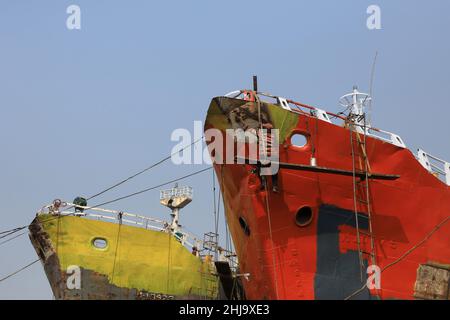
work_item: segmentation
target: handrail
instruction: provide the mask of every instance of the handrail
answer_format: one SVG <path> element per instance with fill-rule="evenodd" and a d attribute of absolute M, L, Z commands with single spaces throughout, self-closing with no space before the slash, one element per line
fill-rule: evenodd
<path fill-rule="evenodd" d="M 302 107 L 308 109 L 312 111 L 324 111 L 328 115 L 342 120 L 347 122 L 348 119 L 342 115 L 331 112 L 317 108 L 317 107 L 295 101 L 291 99 L 287 99 L 267 93 L 258 91 L 248 90 L 237 90 L 230 92 L 223 96 L 228 97 L 237 98 L 246 92 L 255 92 L 257 96 L 262 96 L 272 98 L 278 101 L 281 99 L 285 100 L 287 103 L 292 104 L 298 107 Z M 398 136 L 390 132 L 386 131 L 370 126 L 370 130 L 378 131 L 379 132 L 384 133 L 398 137 Z M 307 113 L 300 109 L 296 110 L 297 109 L 291 109 L 291 111 L 297 113 L 299 111 L 303 114 L 312 115 Z M 399 145 L 399 143 L 394 139 L 390 139 L 393 144 Z M 375 138 L 380 138 L 388 141 L 390 140 L 374 135 L 370 135 Z M 400 145 L 405 143 L 400 139 L 401 141 Z"/>
<path fill-rule="evenodd" d="M 38 214 L 48 214 L 66 216 L 72 215 L 84 218 L 89 218 L 119 223 L 120 221 L 119 215 L 123 216 L 120 220 L 124 223 L 146 229 L 150 229 L 163 232 L 172 233 L 181 243 L 189 249 L 193 249 L 195 247 L 199 250 L 204 247 L 204 241 L 198 237 L 180 227 L 175 234 L 170 228 L 170 224 L 166 221 L 138 214 L 115 210 L 93 207 L 77 205 L 69 202 L 61 202 L 60 206 L 56 207 L 52 203 L 41 208 L 38 212 Z M 233 254 L 226 258 L 230 265 L 235 268 L 238 262 L 233 259 Z M 81 209 L 84 211 L 83 212 L 79 211 L 59 210 L 65 207 Z M 101 212 L 99 213 L 88 213 L 89 209 L 90 211 Z M 218 246 L 217 246 L 221 251 L 227 251 Z M 123 217 L 129 217 L 127 219 Z"/>
<path fill-rule="evenodd" d="M 450 187 L 450 163 L 446 161 L 427 153 L 421 149 L 418 149 L 417 155 L 417 159 L 422 166 L 431 173 L 436 175 L 438 178 L 442 177 L 445 183 Z M 430 161 L 431 159 L 442 166 L 440 167 Z"/>
<path fill-rule="evenodd" d="M 383 130 L 371 127 L 367 127 L 366 130 L 366 134 L 369 136 L 383 140 L 391 143 L 397 146 L 402 148 L 406 148 L 406 145 L 403 140 L 399 135 Z M 388 138 L 382 136 L 371 133 L 370 131 L 373 131 L 388 135 L 390 137 Z"/>
<path fill-rule="evenodd" d="M 149 217 L 142 215 L 130 213 L 122 211 L 107 209 L 96 207 L 82 206 L 74 204 L 69 202 L 65 202 L 67 206 L 73 207 L 80 208 L 84 210 L 88 210 L 117 214 L 122 213 L 123 216 L 127 216 L 140 218 L 159 223 L 164 223 L 167 221 L 160 220 L 155 218 Z"/>
<path fill-rule="evenodd" d="M 254 94 L 275 99 L 284 109 L 288 109 L 293 112 L 298 114 L 302 114 L 312 116 L 330 123 L 332 123 L 329 116 L 342 120 L 347 123 L 348 119 L 342 115 L 323 110 L 313 106 L 280 97 L 267 93 L 257 91 L 249 90 L 237 90 L 229 93 L 224 96 L 228 97 L 237 98 L 247 92 L 254 92 Z M 371 126 L 366 126 L 365 130 L 361 128 L 361 133 L 365 134 L 373 138 L 380 139 L 402 148 L 406 148 L 406 145 L 401 137 L 396 134 L 376 128 Z M 384 137 L 370 132 L 371 131 L 378 132 L 389 136 L 389 138 Z M 298 109 L 290 109 L 289 104 L 295 105 Z M 311 111 L 308 113 L 299 108 L 305 108 Z M 353 124 L 356 126 L 362 126 L 355 123 Z"/>
<path fill-rule="evenodd" d="M 298 106 L 306 108 L 312 110 L 317 110 L 318 108 L 305 104 L 301 103 L 291 100 L 287 100 L 288 102 Z M 327 114 L 332 116 L 336 118 L 338 118 L 344 121 L 346 120 L 346 118 L 340 115 L 327 111 L 326 112 Z"/>

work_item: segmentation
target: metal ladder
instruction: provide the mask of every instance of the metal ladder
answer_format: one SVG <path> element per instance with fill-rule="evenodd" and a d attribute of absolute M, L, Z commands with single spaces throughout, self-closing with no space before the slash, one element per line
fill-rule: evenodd
<path fill-rule="evenodd" d="M 361 138 L 360 133 L 356 129 L 354 125 L 350 125 L 352 159 L 353 163 L 353 172 L 354 200 L 357 237 L 357 243 L 361 277 L 361 281 L 363 278 L 363 254 L 370 256 L 371 264 L 376 266 L 375 240 L 372 223 L 372 209 L 370 199 L 370 185 L 369 181 L 371 168 L 370 165 L 366 150 L 366 128 L 364 120 L 363 134 L 363 138 Z M 368 223 L 368 231 L 361 231 L 359 224 L 359 213 L 364 211 L 367 215 Z M 363 251 L 361 247 L 361 234 L 367 236 L 370 240 L 370 252 Z M 364 174 L 364 178 L 357 178 L 356 171 L 362 172 Z M 356 137 L 356 147 L 354 141 L 354 134 Z"/>
<path fill-rule="evenodd" d="M 211 298 L 216 295 L 218 295 L 218 286 L 217 282 L 218 280 L 215 268 L 212 263 L 217 260 L 217 256 L 218 240 L 219 234 L 214 232 L 208 232 L 204 234 L 204 238 L 202 243 L 201 254 L 203 261 L 208 255 L 210 258 L 210 264 L 206 265 L 207 269 L 208 270 L 200 271 L 201 275 L 201 279 L 202 287 L 201 289 L 203 298 L 206 299 Z"/>
<path fill-rule="evenodd" d="M 218 277 L 214 274 L 216 273 L 212 270 L 212 266 L 208 265 L 207 267 L 206 265 L 206 270 L 199 270 L 200 274 L 201 282 L 200 286 L 198 289 L 198 295 L 201 299 L 206 300 L 213 299 L 217 299 L 219 293 L 218 290 L 219 290 L 218 285 Z"/>

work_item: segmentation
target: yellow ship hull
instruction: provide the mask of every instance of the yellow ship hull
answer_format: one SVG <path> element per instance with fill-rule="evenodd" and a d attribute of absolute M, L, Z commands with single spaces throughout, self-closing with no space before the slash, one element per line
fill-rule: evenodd
<path fill-rule="evenodd" d="M 71 216 L 62 217 L 44 214 L 36 217 L 30 227 L 30 238 L 42 262 L 56 299 L 214 299 L 218 297 L 218 280 L 214 273 L 213 264 L 194 255 L 171 234 L 166 232 L 145 229 L 126 225 Z M 97 241 L 103 245 L 98 246 Z"/>

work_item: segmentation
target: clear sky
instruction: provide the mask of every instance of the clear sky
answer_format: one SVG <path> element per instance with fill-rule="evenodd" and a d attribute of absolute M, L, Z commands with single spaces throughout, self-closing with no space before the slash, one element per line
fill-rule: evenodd
<path fill-rule="evenodd" d="M 371 66 L 375 52 L 379 52 L 374 85 L 374 126 L 400 134 L 412 150 L 420 147 L 450 161 L 449 137 L 450 47 L 450 2 L 446 0 L 416 1 L 347 0 L 335 1 L 213 1 L 209 0 L 173 1 L 110 1 L 60 0 L 11 1 L 1 0 L 0 8 L 0 231 L 28 224 L 39 208 L 57 198 L 72 200 L 75 196 L 92 194 L 168 155 L 175 143 L 170 141 L 170 133 L 177 128 L 193 129 L 193 120 L 204 120 L 210 98 L 233 90 L 251 86 L 251 75 L 258 74 L 260 90 L 291 98 L 332 111 L 339 111 L 338 99 L 357 83 L 362 91 L 368 91 Z M 212 173 L 208 172 L 185 182 L 194 188 L 194 202 L 182 211 L 181 221 L 187 228 L 200 235 L 213 228 Z M 52 299 L 52 294 L 41 265 L 36 265 L 0 284 L 0 298 Z M 202 168 L 202 166 L 176 166 L 168 163 L 97 199 L 107 200 L 166 181 Z M 23 236 L 0 247 L 0 278 L 35 259 L 36 255 L 27 237 Z M 169 211 L 159 204 L 158 192 L 154 191 L 110 206 L 166 219 Z M 370 30 L 366 27 L 367 7 L 372 4 L 380 5 L 382 30 Z M 68 30 L 66 9 L 71 3 L 81 7 L 81 30 Z"/>

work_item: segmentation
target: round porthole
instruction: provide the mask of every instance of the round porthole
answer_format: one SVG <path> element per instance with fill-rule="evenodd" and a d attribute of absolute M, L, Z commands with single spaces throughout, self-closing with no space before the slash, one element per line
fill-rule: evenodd
<path fill-rule="evenodd" d="M 300 208 L 296 214 L 295 219 L 297 225 L 301 227 L 303 227 L 307 226 L 312 222 L 313 216 L 313 211 L 311 207 L 306 206 L 301 208 Z"/>
<path fill-rule="evenodd" d="M 250 229 L 246 221 L 243 217 L 240 217 L 239 219 L 239 223 L 242 229 L 247 236 L 250 236 Z"/>
<path fill-rule="evenodd" d="M 108 243 L 106 239 L 102 238 L 94 238 L 92 241 L 92 245 L 97 249 L 106 249 L 108 245 Z"/>
<path fill-rule="evenodd" d="M 306 145 L 308 141 L 306 136 L 302 134 L 296 133 L 290 137 L 290 142 L 293 146 L 297 147 L 301 147 L 299 148 L 306 146 Z"/>

